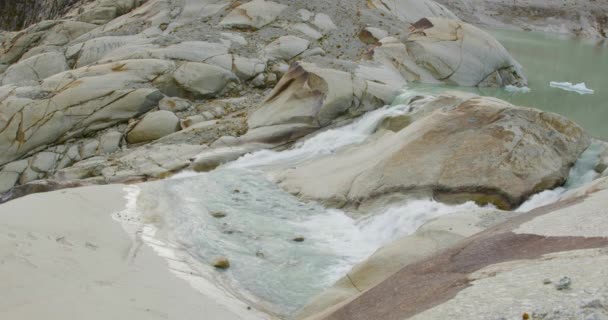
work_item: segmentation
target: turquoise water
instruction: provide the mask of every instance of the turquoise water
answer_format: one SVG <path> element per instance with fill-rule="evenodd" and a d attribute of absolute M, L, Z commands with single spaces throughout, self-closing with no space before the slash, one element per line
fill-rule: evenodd
<path fill-rule="evenodd" d="M 561 114 L 576 122 L 588 131 L 592 136 L 604 140 L 608 140 L 608 42 L 574 38 L 557 35 L 530 32 L 498 30 L 487 30 L 500 41 L 516 60 L 520 62 L 528 79 L 531 91 L 527 93 L 512 93 L 503 89 L 487 88 L 456 88 L 488 96 L 493 96 L 510 102 L 516 105 L 532 107 Z M 576 83 L 585 82 L 587 87 L 594 90 L 594 94 L 582 95 L 575 92 L 570 92 L 548 86 L 551 81 Z M 431 87 L 430 89 L 441 90 L 455 87 Z M 427 88 L 430 86 L 417 85 L 414 87 Z"/>

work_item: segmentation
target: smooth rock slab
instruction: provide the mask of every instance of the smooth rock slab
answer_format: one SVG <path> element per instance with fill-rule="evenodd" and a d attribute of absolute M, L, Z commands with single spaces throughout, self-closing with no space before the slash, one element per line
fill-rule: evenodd
<path fill-rule="evenodd" d="M 57 52 L 46 52 L 21 61 L 9 67 L 6 71 L 2 80 L 2 85 L 17 84 L 29 81 L 39 81 L 53 75 L 69 69 L 64 54 Z"/>

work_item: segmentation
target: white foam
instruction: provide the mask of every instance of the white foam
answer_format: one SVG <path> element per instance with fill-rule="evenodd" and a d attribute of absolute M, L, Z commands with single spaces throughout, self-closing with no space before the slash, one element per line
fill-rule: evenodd
<path fill-rule="evenodd" d="M 403 104 L 395 106 L 388 106 L 369 112 L 351 124 L 341 127 L 324 131 L 310 138 L 296 144 L 293 149 L 282 151 L 264 150 L 245 155 L 239 159 L 224 166 L 226 168 L 255 168 L 273 166 L 279 165 L 284 166 L 295 164 L 324 155 L 331 154 L 344 147 L 363 142 L 375 131 L 382 120 L 389 117 L 406 114 L 414 111 L 412 107 Z"/>
<path fill-rule="evenodd" d="M 311 237 L 321 248 L 333 251 L 336 255 L 340 255 L 344 258 L 342 263 L 332 267 L 331 273 L 327 274 L 323 279 L 328 286 L 332 284 L 351 270 L 354 265 L 364 260 L 380 248 L 414 232 L 422 225 L 431 220 L 450 213 L 479 209 L 475 203 L 469 202 L 459 205 L 449 205 L 430 200 L 412 200 L 393 205 L 378 213 L 374 213 L 358 220 L 353 219 L 340 210 L 327 210 L 326 214 L 315 216 L 299 224 L 309 230 L 315 230 Z"/>
<path fill-rule="evenodd" d="M 572 84 L 571 82 L 553 82 L 553 81 L 549 83 L 551 87 L 557 88 L 568 91 L 576 92 L 580 94 L 593 94 L 594 90 L 587 88 L 585 83 Z"/>

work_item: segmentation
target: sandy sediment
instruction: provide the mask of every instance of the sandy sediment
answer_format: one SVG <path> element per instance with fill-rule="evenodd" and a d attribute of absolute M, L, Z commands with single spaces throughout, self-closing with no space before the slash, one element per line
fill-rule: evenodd
<path fill-rule="evenodd" d="M 156 255 L 150 247 L 128 234 L 111 215 L 122 210 L 126 203 L 124 185 L 109 185 L 72 189 L 32 195 L 0 205 L 0 285 L 0 319 L 237 319 L 244 318 L 217 303 L 215 298 L 199 292 L 170 272 L 164 259 Z"/>

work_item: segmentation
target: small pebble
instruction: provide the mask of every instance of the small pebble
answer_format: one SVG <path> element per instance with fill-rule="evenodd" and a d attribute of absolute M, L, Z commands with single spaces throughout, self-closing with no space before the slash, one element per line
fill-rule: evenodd
<path fill-rule="evenodd" d="M 212 212 L 209 214 L 215 218 L 223 218 L 227 216 L 228 215 L 224 212 L 219 211 L 215 212 Z"/>
<path fill-rule="evenodd" d="M 571 284 L 571 280 L 569 277 L 565 276 L 563 276 L 555 286 L 557 290 L 565 290 L 570 289 Z"/>
<path fill-rule="evenodd" d="M 297 242 L 302 242 L 306 239 L 302 236 L 299 236 L 294 238 L 293 237 L 292 241 Z"/>
<path fill-rule="evenodd" d="M 548 285 L 546 284 L 550 284 L 553 282 L 551 280 L 547 278 L 548 279 L 544 279 L 543 282 L 543 284 Z"/>
<path fill-rule="evenodd" d="M 213 263 L 213 266 L 218 269 L 227 269 L 230 267 L 230 263 L 228 259 L 225 257 L 219 257 L 215 259 Z"/>

